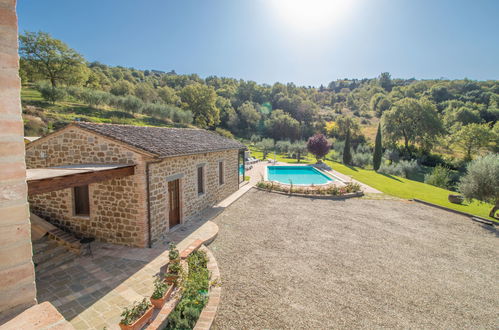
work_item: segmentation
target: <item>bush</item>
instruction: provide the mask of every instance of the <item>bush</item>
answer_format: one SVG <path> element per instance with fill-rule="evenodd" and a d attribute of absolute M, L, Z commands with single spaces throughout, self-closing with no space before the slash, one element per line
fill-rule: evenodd
<path fill-rule="evenodd" d="M 390 175 L 394 175 L 407 178 L 416 173 L 421 169 L 415 160 L 411 160 L 407 161 L 403 160 L 397 163 L 387 164 L 381 164 L 380 168 L 378 172 Z"/>
<path fill-rule="evenodd" d="M 362 167 L 360 168 L 365 168 L 370 165 L 372 165 L 372 153 L 356 152 L 352 154 L 352 164 L 355 166 Z"/>
<path fill-rule="evenodd" d="M 153 116 L 160 118 L 165 118 L 172 119 L 173 115 L 173 111 L 172 107 L 163 104 L 153 103 L 148 103 L 143 106 L 141 112 L 148 115 Z"/>
<path fill-rule="evenodd" d="M 398 150 L 394 149 L 387 149 L 385 152 L 383 157 L 388 160 L 391 162 L 389 163 L 399 162 L 400 158 L 400 154 L 399 154 Z"/>
<path fill-rule="evenodd" d="M 446 163 L 443 158 L 439 155 L 433 154 L 424 154 L 419 157 L 421 165 L 432 167 L 435 167 L 439 165 L 446 165 Z"/>
<path fill-rule="evenodd" d="M 191 111 L 189 110 L 185 110 L 185 111 L 179 108 L 175 108 L 174 112 L 173 113 L 172 120 L 175 122 L 183 124 L 188 124 L 192 123 L 193 119 L 193 115 Z"/>
<path fill-rule="evenodd" d="M 337 141 L 333 143 L 332 148 L 333 152 L 331 154 L 331 159 L 338 162 L 341 162 L 343 158 L 343 153 L 345 141 Z"/>
<path fill-rule="evenodd" d="M 450 169 L 440 165 L 438 165 L 433 169 L 432 173 L 426 174 L 424 178 L 424 182 L 431 185 L 446 189 L 450 189 L 451 187 L 451 173 Z"/>
<path fill-rule="evenodd" d="M 262 138 L 258 135 L 255 134 L 251 135 L 250 142 L 254 144 L 260 141 L 261 139 Z"/>
<path fill-rule="evenodd" d="M 51 85 L 44 83 L 40 83 L 35 86 L 35 87 L 41 94 L 43 98 L 47 101 L 54 103 L 58 101 L 64 100 L 66 98 L 67 94 L 65 90 L 61 88 L 53 87 Z"/>
<path fill-rule="evenodd" d="M 352 155 L 352 165 L 358 166 L 364 168 L 370 165 L 372 165 L 372 155 L 371 150 L 369 146 L 365 144 L 359 144 L 356 149 L 356 150 Z"/>
<path fill-rule="evenodd" d="M 265 159 L 270 152 L 274 150 L 274 140 L 269 138 L 265 139 L 264 139 L 257 143 L 256 146 L 261 152 L 262 150 L 262 159 L 265 160 Z"/>
<path fill-rule="evenodd" d="M 490 154 L 476 159 L 467 166 L 467 173 L 461 180 L 459 186 L 459 190 L 467 200 L 475 199 L 493 204 L 494 206 L 490 212 L 489 216 L 494 217 L 496 212 L 499 207 L 499 155 L 495 154 Z"/>
<path fill-rule="evenodd" d="M 291 142 L 286 140 L 280 140 L 282 141 L 277 141 L 275 146 L 276 152 L 285 154 L 288 153 L 291 145 Z"/>
<path fill-rule="evenodd" d="M 219 127 L 218 126 L 215 130 L 216 133 L 220 135 L 230 139 L 234 139 L 234 135 L 229 131 Z"/>
<path fill-rule="evenodd" d="M 117 100 L 118 105 L 117 106 L 123 109 L 128 112 L 133 113 L 140 113 L 143 106 L 143 101 L 138 98 L 134 96 L 130 95 L 128 95 L 124 97 L 116 97 L 115 100 Z"/>

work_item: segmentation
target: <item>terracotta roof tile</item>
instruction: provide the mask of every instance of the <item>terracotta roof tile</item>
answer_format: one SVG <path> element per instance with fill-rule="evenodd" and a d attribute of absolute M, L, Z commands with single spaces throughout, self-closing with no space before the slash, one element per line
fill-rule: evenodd
<path fill-rule="evenodd" d="M 234 149 L 241 149 L 245 148 L 244 144 L 232 139 L 224 137 L 214 132 L 201 129 L 181 128 L 152 127 L 127 125 L 105 124 L 101 124 L 85 122 L 74 122 L 74 125 L 82 128 L 117 140 L 161 157 L 168 157 L 218 151 Z"/>

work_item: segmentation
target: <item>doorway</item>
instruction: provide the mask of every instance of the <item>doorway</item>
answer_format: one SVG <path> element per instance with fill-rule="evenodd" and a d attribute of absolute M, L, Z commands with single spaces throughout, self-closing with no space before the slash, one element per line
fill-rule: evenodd
<path fill-rule="evenodd" d="M 169 204 L 169 227 L 171 228 L 179 224 L 180 224 L 180 180 L 176 179 L 168 182 Z"/>

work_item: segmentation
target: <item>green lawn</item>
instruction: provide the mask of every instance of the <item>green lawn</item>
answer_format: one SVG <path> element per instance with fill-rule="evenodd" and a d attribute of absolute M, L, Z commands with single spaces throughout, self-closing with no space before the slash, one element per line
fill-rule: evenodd
<path fill-rule="evenodd" d="M 325 162 L 334 169 L 343 174 L 350 176 L 355 179 L 383 192 L 387 194 L 406 199 L 411 199 L 415 198 L 456 210 L 480 216 L 488 219 L 495 220 L 488 215 L 493 205 L 475 202 L 469 203 L 466 202 L 461 205 L 450 203 L 447 198 L 448 194 L 455 193 L 447 190 L 420 182 L 400 177 L 382 174 L 376 172 L 372 170 L 367 170 L 351 166 L 346 166 L 340 163 L 329 161 Z"/>
<path fill-rule="evenodd" d="M 464 202 L 462 205 L 450 203 L 447 198 L 449 194 L 456 193 L 421 182 L 400 177 L 382 174 L 376 172 L 372 170 L 368 170 L 352 166 L 346 166 L 340 163 L 327 160 L 326 163 L 335 170 L 343 174 L 347 175 L 380 191 L 386 194 L 405 199 L 418 199 L 456 210 L 480 216 L 487 219 L 496 220 L 488 216 L 493 205 L 480 203 L 475 201 L 471 203 Z M 288 158 L 282 155 L 276 155 L 277 161 L 292 163 L 296 163 L 296 160 Z M 252 157 L 262 159 L 262 153 L 250 147 Z M 314 163 L 315 159 L 309 157 L 300 163 Z M 267 156 L 267 158 L 273 158 L 273 153 Z"/>

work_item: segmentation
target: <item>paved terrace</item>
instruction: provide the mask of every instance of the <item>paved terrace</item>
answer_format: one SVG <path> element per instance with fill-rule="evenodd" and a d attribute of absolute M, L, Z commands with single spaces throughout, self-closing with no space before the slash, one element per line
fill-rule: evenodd
<path fill-rule="evenodd" d="M 168 261 L 167 243 L 171 241 L 176 242 L 180 251 L 184 250 L 196 239 L 208 240 L 214 237 L 219 230 L 213 222 L 209 221 L 210 213 L 205 216 L 180 227 L 169 236 L 167 241 L 152 249 L 133 248 L 103 243 L 93 243 L 93 256 L 81 256 L 69 263 L 37 275 L 37 297 L 39 302 L 50 301 L 69 322 L 77 329 L 117 329 L 123 307 L 128 305 L 152 294 L 154 277 Z"/>
<path fill-rule="evenodd" d="M 217 215 L 251 188 L 250 184 L 243 184 L 239 190 L 212 208 L 206 209 L 198 218 L 178 227 L 168 235 L 166 239 L 151 249 L 133 248 L 97 242 L 92 244 L 93 256 L 81 256 L 68 263 L 54 269 L 37 274 L 36 280 L 38 303 L 48 301 L 77 329 L 118 329 L 122 309 L 127 306 L 152 294 L 154 278 L 168 261 L 168 246 L 169 242 L 175 242 L 181 252 L 197 239 L 209 242 L 214 239 L 218 231 L 218 226 L 209 220 Z"/>

